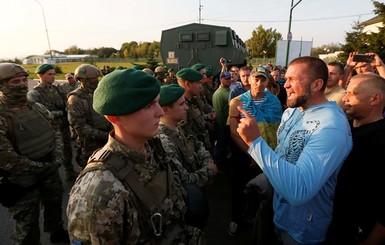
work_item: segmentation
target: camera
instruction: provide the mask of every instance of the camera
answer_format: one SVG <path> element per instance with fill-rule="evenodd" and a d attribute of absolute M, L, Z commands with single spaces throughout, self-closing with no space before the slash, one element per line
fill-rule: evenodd
<path fill-rule="evenodd" d="M 373 57 L 369 55 L 363 54 L 354 54 L 353 57 L 353 61 L 356 62 L 362 62 L 371 63 L 371 62 L 373 59 Z"/>
<path fill-rule="evenodd" d="M 231 60 L 228 60 L 224 58 L 220 58 L 220 63 L 223 64 L 227 63 L 231 63 Z"/>

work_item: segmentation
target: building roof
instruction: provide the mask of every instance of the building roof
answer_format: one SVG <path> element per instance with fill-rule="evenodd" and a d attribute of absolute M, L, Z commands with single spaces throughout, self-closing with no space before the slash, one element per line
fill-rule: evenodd
<path fill-rule="evenodd" d="M 366 21 L 362 22 L 363 25 L 366 26 L 374 24 L 381 23 L 383 22 L 383 18 L 385 17 L 378 15 Z"/>

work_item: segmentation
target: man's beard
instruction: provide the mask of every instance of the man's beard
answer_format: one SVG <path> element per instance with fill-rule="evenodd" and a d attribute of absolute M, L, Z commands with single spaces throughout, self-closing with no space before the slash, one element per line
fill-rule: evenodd
<path fill-rule="evenodd" d="M 299 107 L 305 107 L 309 99 L 310 95 L 311 94 L 307 91 L 304 95 L 298 97 L 293 101 L 287 101 L 287 106 L 292 108 Z"/>

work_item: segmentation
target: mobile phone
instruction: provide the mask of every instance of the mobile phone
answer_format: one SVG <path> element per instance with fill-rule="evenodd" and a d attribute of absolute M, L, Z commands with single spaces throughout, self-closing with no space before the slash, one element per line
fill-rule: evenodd
<path fill-rule="evenodd" d="M 356 62 L 362 62 L 371 63 L 371 62 L 373 58 L 372 56 L 364 54 L 354 54 L 353 57 L 353 61 Z"/>

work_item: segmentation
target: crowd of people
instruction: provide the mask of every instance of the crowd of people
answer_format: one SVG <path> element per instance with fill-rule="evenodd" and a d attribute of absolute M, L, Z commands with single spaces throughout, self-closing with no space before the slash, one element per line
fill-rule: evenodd
<path fill-rule="evenodd" d="M 44 63 L 36 68 L 39 82 L 33 89 L 28 90 L 28 71 L 19 64 L 0 62 L 0 203 L 7 208 L 16 224 L 12 239 L 14 244 L 41 244 L 39 218 L 43 218 L 44 232 L 50 232 L 50 243 L 93 244 L 205 244 L 205 234 L 210 211 L 207 190 L 212 187 L 217 174 L 231 175 L 231 213 L 228 228 L 229 239 L 237 235 L 245 226 L 254 225 L 249 244 L 289 245 L 312 244 L 332 245 L 341 244 L 364 245 L 385 244 L 385 204 L 381 194 L 385 188 L 385 168 L 381 161 L 385 144 L 385 65 L 376 53 L 367 53 L 368 62 L 355 62 L 356 52 L 352 52 L 344 65 L 338 62 L 326 63 L 318 58 L 307 56 L 293 59 L 287 67 L 267 65 L 259 65 L 255 67 L 230 65 L 220 58 L 221 70 L 216 72 L 201 62 L 179 70 L 161 66 L 151 69 L 119 68 L 107 73 L 91 64 L 82 64 L 72 73 L 65 74 L 67 82 L 56 87 L 54 65 Z M 73 181 L 66 210 L 62 210 L 63 181 Z M 59 176 L 59 166 L 64 168 L 64 180 Z M 67 217 L 68 225 L 64 228 L 63 211 Z M 5 184 L 9 190 L 6 196 L 3 192 Z"/>

